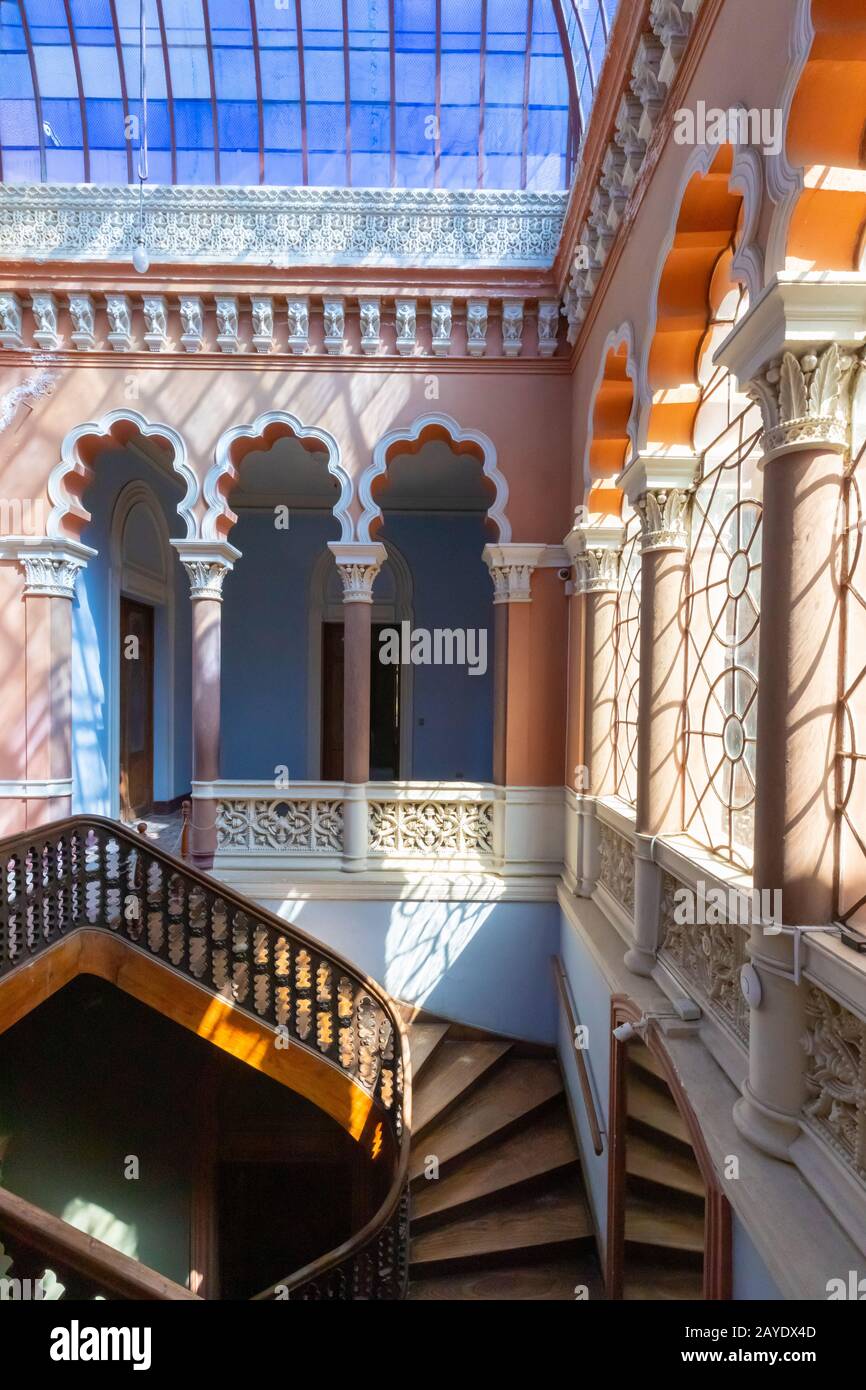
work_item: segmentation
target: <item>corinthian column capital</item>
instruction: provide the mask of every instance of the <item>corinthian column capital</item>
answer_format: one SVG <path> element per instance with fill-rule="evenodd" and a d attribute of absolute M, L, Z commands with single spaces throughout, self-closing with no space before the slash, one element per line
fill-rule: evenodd
<path fill-rule="evenodd" d="M 0 541 L 0 559 L 15 559 L 24 571 L 24 596 L 57 597 L 72 600 L 78 573 L 85 568 L 89 559 L 97 554 L 96 550 L 77 541 L 45 537 L 31 538 L 9 536 Z"/>
<path fill-rule="evenodd" d="M 642 553 L 663 550 L 685 550 L 688 546 L 688 502 L 691 490 L 699 474 L 700 461 L 694 453 L 667 451 L 660 454 L 637 454 L 617 480 L 628 497 L 640 520 Z"/>
<path fill-rule="evenodd" d="M 531 577 L 546 549 L 545 545 L 512 543 L 485 545 L 482 556 L 490 571 L 494 586 L 494 604 L 527 603 L 531 601 Z"/>
<path fill-rule="evenodd" d="M 171 540 L 189 578 L 191 601 L 207 599 L 221 602 L 224 579 L 233 568 L 235 561 L 241 557 L 241 552 L 226 541 Z"/>
<path fill-rule="evenodd" d="M 793 277 L 778 275 L 723 342 L 714 359 L 734 373 L 742 388 L 761 406 L 764 428 L 762 443 L 764 464 L 777 457 L 811 449 L 843 453 L 849 448 L 852 404 L 857 376 L 863 365 L 866 339 L 866 274 L 839 273 L 827 279 L 821 275 Z"/>
<path fill-rule="evenodd" d="M 373 604 L 372 590 L 375 579 L 387 557 L 385 546 L 379 543 L 332 542 L 328 546 L 338 567 L 343 586 L 343 602 Z"/>
<path fill-rule="evenodd" d="M 575 579 L 575 594 L 614 593 L 618 589 L 620 556 L 622 548 L 624 527 L 618 519 L 606 518 L 575 525 L 563 543 L 574 565 Z"/>

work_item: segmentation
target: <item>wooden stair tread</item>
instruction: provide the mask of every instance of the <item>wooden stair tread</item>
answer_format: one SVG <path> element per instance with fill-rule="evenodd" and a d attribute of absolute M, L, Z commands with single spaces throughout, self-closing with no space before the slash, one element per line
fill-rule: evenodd
<path fill-rule="evenodd" d="M 474 1216 L 459 1218 L 418 1234 L 410 1243 L 410 1265 L 468 1259 L 505 1252 L 552 1246 L 584 1238 L 592 1233 L 590 1218 L 580 1190 L 573 1183 L 567 1188 L 532 1196 L 513 1204 L 501 1205 Z"/>
<path fill-rule="evenodd" d="M 424 1067 L 448 1032 L 448 1024 L 430 1024 L 420 1023 L 411 1025 L 408 1031 L 413 1081 L 417 1080 Z"/>
<path fill-rule="evenodd" d="M 645 1081 L 638 1072 L 628 1076 L 627 1095 L 627 1112 L 628 1116 L 650 1127 L 686 1143 L 690 1143 L 689 1132 L 674 1102 L 668 1093 L 657 1089 Z"/>
<path fill-rule="evenodd" d="M 413 1130 L 416 1134 L 449 1107 L 509 1051 L 510 1043 L 503 1041 L 441 1042 L 425 1070 L 413 1099 Z"/>
<path fill-rule="evenodd" d="M 666 1082 L 667 1078 L 660 1063 L 645 1044 L 634 1040 L 629 1045 L 627 1054 L 628 1062 Z"/>
<path fill-rule="evenodd" d="M 555 1301 L 575 1301 L 575 1287 L 582 1284 L 587 1286 L 591 1297 L 602 1296 L 596 1270 L 584 1268 L 579 1258 L 488 1270 L 472 1270 L 434 1275 L 428 1274 L 411 1280 L 408 1300 Z"/>
<path fill-rule="evenodd" d="M 656 1202 L 650 1202 L 631 1194 L 627 1197 L 625 1223 L 625 1239 L 632 1242 L 697 1253 L 702 1253 L 704 1249 L 704 1217 L 702 1213 Z"/>
<path fill-rule="evenodd" d="M 700 1197 L 705 1196 L 705 1186 L 699 1169 L 695 1160 L 643 1134 L 629 1133 L 626 1142 L 626 1172 L 631 1176 L 656 1183 L 677 1191 Z"/>
<path fill-rule="evenodd" d="M 562 1080 L 557 1062 L 545 1059 L 508 1058 L 472 1092 L 471 1103 L 460 1107 L 444 1117 L 428 1130 L 420 1141 L 416 1140 L 410 1162 L 410 1178 L 423 1175 L 425 1155 L 435 1154 L 441 1166 L 493 1137 L 498 1133 L 522 1119 L 562 1092 Z"/>
<path fill-rule="evenodd" d="M 529 1126 L 509 1135 L 493 1148 L 476 1152 L 458 1163 L 455 1169 L 444 1178 L 422 1182 L 413 1198 L 411 1219 L 416 1220 L 444 1213 L 548 1174 L 553 1174 L 578 1161 L 578 1149 L 564 1108 L 538 1118 Z"/>

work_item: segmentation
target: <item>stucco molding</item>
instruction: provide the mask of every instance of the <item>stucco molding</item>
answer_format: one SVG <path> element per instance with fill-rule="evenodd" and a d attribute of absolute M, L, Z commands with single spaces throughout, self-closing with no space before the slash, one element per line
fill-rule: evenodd
<path fill-rule="evenodd" d="M 508 543 L 504 544 L 486 545 L 481 554 L 489 569 L 494 587 L 494 604 L 531 603 L 531 580 L 533 572 L 539 565 L 546 547 L 542 545 Z"/>
<path fill-rule="evenodd" d="M 784 136 L 780 153 L 769 156 L 766 161 L 766 179 L 768 192 L 774 207 L 767 238 L 766 265 L 768 277 L 785 269 L 787 258 L 787 244 L 792 215 L 805 185 L 805 172 L 803 168 L 792 165 L 787 156 L 787 131 L 792 105 L 811 50 L 815 32 L 811 16 L 812 0 L 796 0 L 796 11 L 790 30 L 788 68 L 780 104 Z"/>
<path fill-rule="evenodd" d="M 636 428 L 636 449 L 646 446 L 654 394 L 649 380 L 649 363 L 658 321 L 658 302 L 662 277 L 675 240 L 682 203 L 689 184 L 696 174 L 706 177 L 719 154 L 718 145 L 701 145 L 694 149 L 683 170 L 673 203 L 671 219 L 667 233 L 661 242 L 659 255 L 651 278 L 646 329 L 640 352 L 637 390 L 638 413 Z M 735 275 L 741 278 L 753 300 L 762 293 L 764 281 L 763 256 L 758 241 L 763 195 L 763 163 L 761 155 L 752 147 L 738 146 L 735 151 L 728 187 L 740 194 L 744 200 L 742 230 L 736 246 L 732 268 Z"/>
<path fill-rule="evenodd" d="M 190 600 L 208 599 L 221 602 L 223 585 L 226 575 L 232 570 L 237 559 L 241 558 L 241 552 L 224 540 L 211 540 L 194 539 L 171 541 L 186 572 L 190 583 Z"/>
<path fill-rule="evenodd" d="M 332 542 L 327 544 L 337 565 L 343 586 L 343 603 L 373 603 L 372 593 L 374 581 L 387 557 L 386 547 L 382 543 Z"/>
<path fill-rule="evenodd" d="M 25 597 L 56 597 L 73 600 L 77 575 L 97 552 L 92 548 L 75 541 L 54 541 L 48 538 L 27 539 L 7 537 L 0 546 L 0 558 L 15 558 L 23 570 L 25 580 L 23 593 Z"/>
<path fill-rule="evenodd" d="M 500 544 L 511 541 L 511 527 L 506 514 L 508 487 L 505 477 L 499 470 L 495 445 L 487 435 L 479 431 L 462 429 L 456 420 L 444 413 L 430 413 L 419 417 L 409 426 L 395 428 L 384 435 L 375 445 L 371 462 L 361 475 L 358 485 L 358 497 L 362 510 L 357 529 L 358 541 L 370 542 L 372 525 L 382 519 L 382 510 L 372 496 L 375 480 L 387 472 L 388 454 L 393 445 L 400 442 L 415 443 L 426 429 L 436 427 L 443 429 L 455 444 L 470 442 L 476 444 L 482 453 L 482 472 L 493 485 L 495 492 L 494 500 L 486 515 L 497 525 Z"/>
<path fill-rule="evenodd" d="M 154 186 L 143 190 L 143 236 L 152 264 L 186 262 L 294 267 L 301 265 L 455 268 L 549 268 L 554 261 L 569 196 L 564 192 L 479 190 Z M 139 187 L 39 185 L 0 185 L 0 258 L 36 261 L 130 261 L 138 235 Z"/>
<path fill-rule="evenodd" d="M 310 439 L 319 441 L 327 455 L 327 470 L 339 483 L 341 495 L 331 511 L 339 523 L 342 541 L 350 541 L 354 535 L 350 510 L 353 494 L 352 482 L 342 462 L 341 450 L 335 438 L 325 430 L 304 426 L 298 418 L 286 411 L 269 411 L 261 414 L 250 424 L 241 424 L 224 431 L 217 443 L 212 464 L 205 477 L 202 490 L 207 509 L 202 522 L 202 538 L 208 540 L 218 540 L 226 535 L 237 520 L 229 505 L 228 493 L 238 478 L 238 470 L 231 457 L 233 445 L 241 439 L 255 440 L 263 437 L 268 429 L 275 425 L 285 425 L 298 440 Z"/>
<path fill-rule="evenodd" d="M 625 321 L 608 333 L 601 348 L 598 367 L 592 389 L 587 417 L 586 440 L 584 449 L 583 474 L 585 491 L 587 495 L 592 484 L 590 458 L 594 434 L 593 426 L 595 406 L 604 376 L 608 357 L 611 352 L 617 353 L 622 347 L 626 346 L 626 372 L 632 384 L 633 399 L 626 430 L 631 447 L 630 454 L 637 450 L 637 420 L 639 409 L 638 392 L 639 374 L 635 348 L 635 336 L 631 321 Z"/>
<path fill-rule="evenodd" d="M 70 484 L 74 478 L 83 479 L 85 487 L 92 477 L 92 466 L 84 461 L 79 452 L 81 441 L 88 437 L 109 439 L 118 423 L 132 423 L 142 436 L 165 439 L 173 449 L 172 467 L 185 484 L 185 493 L 176 510 L 186 526 L 187 538 L 196 537 L 197 529 L 194 507 L 199 495 L 199 484 L 195 473 L 188 461 L 186 445 L 180 433 L 164 423 L 150 422 L 137 411 L 122 408 L 107 413 L 97 421 L 88 421 L 77 426 L 66 435 L 61 446 L 61 460 L 50 473 L 47 490 L 52 507 L 46 526 L 48 536 L 60 540 L 67 539 L 66 528 L 71 520 L 84 527 L 91 519 L 80 498 L 79 489 L 71 490 Z"/>

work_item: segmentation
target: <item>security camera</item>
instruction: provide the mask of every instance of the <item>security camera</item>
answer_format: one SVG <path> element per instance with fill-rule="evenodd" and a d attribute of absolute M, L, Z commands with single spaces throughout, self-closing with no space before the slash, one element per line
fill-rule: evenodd
<path fill-rule="evenodd" d="M 571 569 L 568 567 L 563 567 L 558 570 L 558 577 L 563 581 L 567 581 L 571 576 Z"/>
<path fill-rule="evenodd" d="M 638 1036 L 637 1030 L 632 1022 L 626 1022 L 613 1029 L 613 1037 L 620 1043 L 626 1043 L 631 1041 Z"/>

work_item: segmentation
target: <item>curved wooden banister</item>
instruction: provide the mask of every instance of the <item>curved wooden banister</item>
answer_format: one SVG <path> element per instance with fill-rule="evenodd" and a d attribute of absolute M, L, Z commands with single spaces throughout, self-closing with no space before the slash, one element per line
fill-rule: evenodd
<path fill-rule="evenodd" d="M 357 1138 L 392 1169 L 386 1196 L 372 1219 L 347 1242 L 258 1296 L 262 1298 L 394 1299 L 404 1297 L 407 1279 L 409 1146 L 411 1111 L 411 1074 L 407 1036 L 402 1017 L 384 990 L 329 947 L 208 875 L 197 870 L 126 827 L 103 817 L 73 817 L 0 840 L 0 985 L 59 942 L 77 932 L 102 933 L 148 956 L 249 1016 L 321 1064 L 337 1069 L 364 1093 L 369 1111 Z"/>
<path fill-rule="evenodd" d="M 86 1285 L 112 1298 L 128 1300 L 202 1300 L 188 1289 L 38 1207 L 0 1187 L 0 1231 L 7 1241 L 11 1236 L 17 1247 L 28 1251 L 27 1268 L 48 1265 L 61 1281 L 74 1277 L 78 1286 Z M 6 1278 L 33 1277 L 18 1273 L 23 1256 L 17 1255 Z"/>

